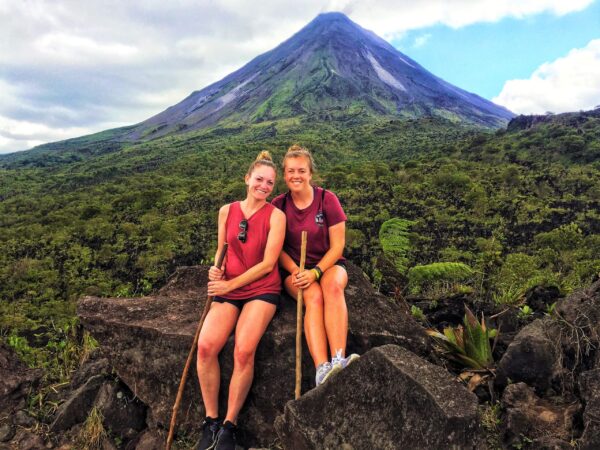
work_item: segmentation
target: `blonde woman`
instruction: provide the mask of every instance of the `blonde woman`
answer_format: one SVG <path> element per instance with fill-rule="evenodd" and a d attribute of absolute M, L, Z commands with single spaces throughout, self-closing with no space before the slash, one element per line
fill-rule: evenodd
<path fill-rule="evenodd" d="M 214 266 L 209 269 L 208 295 L 214 296 L 213 304 L 207 316 L 198 340 L 197 367 L 202 397 L 206 412 L 206 417 L 202 425 L 202 437 L 196 449 L 234 450 L 235 446 L 235 433 L 237 417 L 251 387 L 254 371 L 254 358 L 258 344 L 275 313 L 280 300 L 281 280 L 276 265 L 283 245 L 285 230 L 285 215 L 266 201 L 275 185 L 276 168 L 268 152 L 261 152 L 246 174 L 247 195 L 244 200 L 225 205 L 219 210 L 218 225 L 218 250 L 228 241 L 229 246 L 222 270 Z M 235 328 L 234 368 L 229 387 L 228 404 L 223 424 L 219 421 L 218 396 L 220 385 L 220 370 L 218 355 Z"/>
<path fill-rule="evenodd" d="M 314 163 L 311 153 L 305 148 L 295 145 L 288 149 L 283 161 L 284 179 L 290 191 L 275 198 L 272 203 L 286 214 L 286 235 L 283 250 L 279 260 L 285 289 L 295 299 L 299 289 L 303 289 L 303 296 L 306 307 L 304 329 L 308 347 L 316 368 L 316 386 L 320 385 L 334 373 L 344 368 L 359 356 L 355 354 L 345 357 L 348 328 L 348 315 L 344 292 L 348 280 L 343 253 L 345 242 L 345 223 L 347 219 L 338 199 L 333 193 L 311 184 L 314 168 Z M 301 236 L 301 231 L 307 231 L 306 271 L 299 271 Z"/>

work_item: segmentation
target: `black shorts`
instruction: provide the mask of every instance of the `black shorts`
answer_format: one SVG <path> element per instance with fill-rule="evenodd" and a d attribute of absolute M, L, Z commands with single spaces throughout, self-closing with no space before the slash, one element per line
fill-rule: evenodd
<path fill-rule="evenodd" d="M 248 298 L 242 299 L 229 299 L 217 296 L 216 295 L 213 299 L 214 302 L 223 303 L 228 303 L 233 305 L 241 311 L 243 307 L 246 303 L 257 300 L 263 301 L 267 303 L 272 304 L 279 308 L 280 302 L 280 294 L 264 293 L 266 294 L 258 294 L 254 296 Z"/>
<path fill-rule="evenodd" d="M 281 280 L 284 284 L 286 278 L 291 274 L 284 269 L 280 267 L 279 269 L 281 278 Z M 337 265 L 347 270 L 346 267 L 345 260 L 339 260 L 333 265 Z"/>

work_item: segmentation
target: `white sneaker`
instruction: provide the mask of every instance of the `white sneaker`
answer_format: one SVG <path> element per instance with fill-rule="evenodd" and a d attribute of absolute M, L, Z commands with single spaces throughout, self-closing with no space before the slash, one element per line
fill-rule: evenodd
<path fill-rule="evenodd" d="M 339 370 L 346 368 L 349 364 L 355 361 L 361 357 L 357 354 L 352 354 L 344 358 L 342 355 L 342 349 L 338 349 L 335 355 L 332 359 L 331 365 L 335 367 L 339 367 L 338 371 Z"/>
<path fill-rule="evenodd" d="M 329 377 L 335 373 L 339 372 L 342 368 L 339 366 L 333 366 L 331 362 L 326 362 L 321 364 L 317 367 L 316 372 L 315 382 L 317 387 L 326 381 Z"/>

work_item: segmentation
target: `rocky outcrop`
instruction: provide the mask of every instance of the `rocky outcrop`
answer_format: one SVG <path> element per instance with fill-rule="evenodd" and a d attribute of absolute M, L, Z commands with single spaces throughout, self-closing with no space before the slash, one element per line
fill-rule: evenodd
<path fill-rule="evenodd" d="M 287 402 L 284 414 L 277 419 L 276 427 L 284 448 L 295 450 L 322 449 L 399 449 L 478 448 L 477 398 L 442 368 L 429 363 L 406 349 L 393 345 L 386 345 L 372 350 L 320 387 L 309 392 L 296 401 Z"/>
<path fill-rule="evenodd" d="M 188 267 L 178 269 L 156 296 L 130 299 L 85 297 L 78 303 L 78 314 L 82 323 L 100 343 L 104 353 L 119 376 L 148 407 L 147 423 L 152 428 L 168 428 L 172 409 L 182 371 L 206 297 L 207 267 Z M 294 393 L 295 323 L 296 308 L 293 300 L 287 299 L 265 333 L 256 355 L 255 380 L 246 403 L 239 417 L 240 440 L 247 445 L 270 445 L 277 437 L 272 424 Z M 350 283 L 346 291 L 349 314 L 348 351 L 363 353 L 371 348 L 386 344 L 400 345 L 419 355 L 428 355 L 429 345 L 424 331 L 402 307 L 374 291 L 365 275 L 355 266 L 348 264 Z M 181 428 L 195 431 L 203 416 L 195 370 L 191 368 L 178 419 Z M 233 336 L 221 352 L 222 386 L 219 409 L 224 412 L 226 408 L 227 385 L 232 371 Z M 314 368 L 305 345 L 303 353 L 303 393 L 314 387 Z"/>

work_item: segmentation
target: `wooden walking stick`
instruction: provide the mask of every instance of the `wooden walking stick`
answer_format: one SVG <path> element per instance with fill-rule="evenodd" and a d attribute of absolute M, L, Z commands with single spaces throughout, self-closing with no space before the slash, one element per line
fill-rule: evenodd
<path fill-rule="evenodd" d="M 212 296 L 208 296 L 194 338 L 182 375 L 177 394 L 175 403 L 173 407 L 169 432 L 166 444 L 166 450 L 170 450 L 173 438 L 177 415 L 187 378 L 189 368 L 193 359 L 199 337 L 203 324 L 212 304 L 213 298 Z M 216 262 L 216 267 L 221 268 L 228 246 L 225 242 Z"/>
<path fill-rule="evenodd" d="M 302 362 L 302 328 L 303 306 L 303 289 L 299 289 L 297 296 L 297 319 L 296 342 L 296 367 L 295 390 L 295 400 L 299 399 L 301 395 Z M 307 232 L 302 230 L 301 239 L 301 248 L 300 271 L 304 270 L 306 254 L 307 238 Z"/>

